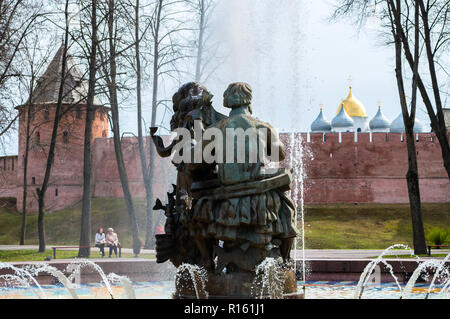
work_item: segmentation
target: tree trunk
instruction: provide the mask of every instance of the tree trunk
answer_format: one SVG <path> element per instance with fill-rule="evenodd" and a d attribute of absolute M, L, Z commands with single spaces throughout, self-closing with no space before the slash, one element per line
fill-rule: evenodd
<path fill-rule="evenodd" d="M 437 78 L 436 74 L 434 58 L 431 49 L 430 29 L 428 23 L 428 15 L 425 9 L 423 1 L 418 0 L 416 3 L 422 12 L 423 29 L 425 46 L 430 74 L 432 81 L 433 91 L 435 99 L 436 114 L 430 98 L 428 95 L 427 89 L 419 74 L 418 76 L 418 87 L 431 122 L 431 127 L 436 135 L 441 147 L 441 152 L 445 169 L 450 180 L 450 147 L 445 123 Z M 407 35 L 402 28 L 398 30 L 398 35 L 401 39 L 406 59 L 412 71 L 414 72 L 414 58 L 410 48 Z M 388 0 L 389 6 L 392 6 L 392 0 Z"/>
<path fill-rule="evenodd" d="M 109 55 L 110 77 L 109 86 L 110 99 L 112 118 L 112 126 L 114 137 L 114 143 L 116 159 L 118 167 L 119 175 L 129 216 L 133 238 L 133 251 L 136 256 L 140 253 L 141 246 L 141 242 L 139 238 L 139 231 L 134 208 L 129 188 L 127 175 L 126 173 L 120 137 L 118 100 L 117 93 L 117 85 L 116 78 L 117 74 L 115 41 L 114 26 L 115 0 L 109 0 L 108 28 L 109 38 L 109 46 L 110 50 Z"/>
<path fill-rule="evenodd" d="M 148 182 L 150 186 L 148 192 L 146 186 L 146 195 L 147 203 L 146 212 L 147 216 L 146 229 L 146 237 L 145 248 L 153 248 L 155 242 L 154 233 L 155 233 L 154 212 L 151 204 L 148 203 L 153 203 L 152 186 L 151 184 L 154 179 L 155 161 L 156 152 L 153 144 L 150 141 L 149 150 L 149 159 L 150 165 L 148 173 Z M 153 43 L 154 47 L 153 48 L 154 57 L 153 62 L 153 83 L 152 108 L 151 127 L 155 127 L 156 123 L 158 96 L 159 74 L 159 34 L 163 1 L 162 0 L 158 0 L 157 12 L 155 22 L 155 27 Z"/>
<path fill-rule="evenodd" d="M 86 258 L 90 256 L 91 234 L 91 196 L 92 192 L 91 188 L 92 166 L 92 153 L 91 149 L 93 120 L 95 116 L 94 101 L 95 92 L 96 72 L 97 37 L 97 26 L 96 11 L 97 5 L 96 0 L 92 0 L 91 24 L 92 28 L 90 58 L 89 67 L 90 67 L 89 76 L 89 82 L 87 99 L 84 144 L 83 192 L 82 205 L 81 227 L 80 240 L 80 247 L 86 247 L 84 248 L 79 248 L 78 256 Z"/>
<path fill-rule="evenodd" d="M 392 28 L 395 44 L 396 68 L 395 70 L 404 123 L 405 127 L 408 156 L 408 171 L 406 176 L 412 221 L 414 250 L 416 254 L 426 254 L 426 245 L 423 224 L 421 206 L 418 169 L 417 162 L 417 155 L 415 145 L 415 140 L 413 131 L 415 119 L 415 115 L 418 79 L 419 46 L 418 39 L 418 28 L 416 28 L 416 35 L 414 63 L 412 68 L 413 70 L 413 96 L 411 108 L 411 114 L 409 114 L 405 96 L 405 92 L 402 69 L 402 40 L 400 34 L 401 27 L 400 0 L 396 0 L 396 5 L 390 0 L 389 3 L 392 14 L 391 18 Z M 416 19 L 417 17 L 417 9 L 416 11 Z"/>
<path fill-rule="evenodd" d="M 450 148 L 448 136 L 448 133 L 446 129 L 445 124 L 436 131 L 435 129 L 435 133 L 441 147 L 441 151 L 443 159 L 445 169 L 446 169 L 448 176 L 449 180 L 450 178 Z"/>
<path fill-rule="evenodd" d="M 195 80 L 196 82 L 200 82 L 201 78 L 202 56 L 203 52 L 204 31 L 205 27 L 204 28 L 205 20 L 205 0 L 200 0 L 200 19 L 199 32 L 198 45 L 197 52 L 196 69 Z"/>
<path fill-rule="evenodd" d="M 142 104 L 141 81 L 142 83 L 141 68 L 140 43 L 139 20 L 139 0 L 136 0 L 135 9 L 135 52 L 137 83 L 137 114 L 138 136 L 139 153 L 143 178 L 146 194 L 146 238 L 144 248 L 148 249 L 153 248 L 153 226 L 152 209 L 153 205 L 152 190 L 152 181 L 149 177 L 147 165 L 147 158 L 145 148 L 145 142 L 143 137 L 142 116 Z"/>
<path fill-rule="evenodd" d="M 420 193 L 418 172 L 416 152 L 414 135 L 412 127 L 407 130 L 406 137 L 408 152 L 408 171 L 406 177 L 407 181 L 412 223 L 414 251 L 416 255 L 427 253 L 425 236 L 422 217 Z"/>
<path fill-rule="evenodd" d="M 27 115 L 26 136 L 25 150 L 24 159 L 24 166 L 23 170 L 24 174 L 23 179 L 23 197 L 22 202 L 23 204 L 22 209 L 21 228 L 20 241 L 20 245 L 25 245 L 26 223 L 27 197 L 27 177 L 29 150 L 30 133 L 31 115 L 31 111 L 32 107 L 31 104 L 27 106 L 27 110 L 26 117 Z M 30 104 L 31 102 L 31 93 L 30 95 Z M 31 88 L 33 87 L 33 84 L 31 84 Z M 33 83 L 33 80 L 30 82 Z M 31 89 L 30 92 L 33 90 Z"/>
<path fill-rule="evenodd" d="M 43 195 L 41 194 L 41 190 L 37 188 L 38 200 L 38 227 L 39 247 L 39 252 L 45 252 L 46 249 L 45 236 L 44 218 L 45 214 L 45 207 L 44 198 L 45 194 Z"/>
<path fill-rule="evenodd" d="M 38 224 L 39 246 L 39 252 L 44 252 L 46 248 L 45 239 L 44 219 L 45 215 L 45 196 L 48 186 L 52 167 L 54 160 L 55 151 L 57 134 L 61 113 L 66 72 L 66 63 L 69 33 L 68 16 L 69 15 L 68 11 L 69 1 L 66 0 L 65 5 L 65 18 L 66 23 L 64 47 L 62 59 L 62 64 L 61 77 L 59 89 L 57 105 L 56 106 L 54 122 L 51 139 L 44 178 L 41 189 L 37 189 L 38 201 Z"/>

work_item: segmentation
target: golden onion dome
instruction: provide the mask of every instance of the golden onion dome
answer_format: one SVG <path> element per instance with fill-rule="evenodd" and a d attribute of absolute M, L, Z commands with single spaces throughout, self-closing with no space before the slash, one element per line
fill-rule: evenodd
<path fill-rule="evenodd" d="M 335 115 L 339 114 L 340 111 L 343 105 L 347 114 L 351 117 L 367 117 L 366 111 L 364 105 L 357 99 L 353 96 L 352 92 L 352 88 L 350 85 L 350 89 L 348 97 L 340 103 L 339 107 Z"/>

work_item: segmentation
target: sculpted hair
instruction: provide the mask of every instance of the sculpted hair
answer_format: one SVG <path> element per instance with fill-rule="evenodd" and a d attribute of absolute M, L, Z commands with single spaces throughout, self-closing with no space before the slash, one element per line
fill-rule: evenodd
<path fill-rule="evenodd" d="M 238 83 L 234 83 L 230 84 L 224 94 L 224 106 L 230 108 L 238 107 L 241 106 L 246 105 L 250 105 L 252 100 L 252 89 L 250 85 L 244 82 L 236 82 Z M 237 99 L 234 99 L 231 105 L 228 104 L 228 96 L 234 93 L 237 95 Z"/>

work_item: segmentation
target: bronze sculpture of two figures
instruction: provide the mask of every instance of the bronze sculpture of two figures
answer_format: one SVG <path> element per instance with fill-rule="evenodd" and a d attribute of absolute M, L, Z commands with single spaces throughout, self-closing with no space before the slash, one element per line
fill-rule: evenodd
<path fill-rule="evenodd" d="M 183 85 L 173 97 L 173 115 L 170 129 L 178 134 L 170 146 L 165 147 L 155 128 L 151 129 L 152 138 L 159 155 L 163 157 L 173 156 L 172 161 L 177 169 L 177 182 L 172 193 L 168 193 L 168 201 L 165 206 L 158 198 L 154 210 L 163 210 L 166 216 L 165 234 L 156 236 L 157 263 L 162 263 L 170 260 L 177 268 L 184 263 L 204 267 L 208 274 L 206 289 L 210 298 L 255 298 L 252 288 L 256 267 L 267 258 L 278 259 L 285 269 L 284 294 L 296 293 L 296 276 L 288 265 L 292 263 L 290 255 L 297 232 L 294 224 L 295 206 L 288 194 L 292 180 L 291 170 L 270 167 L 285 159 L 284 147 L 273 127 L 252 116 L 252 89 L 247 83 L 232 83 L 224 93 L 224 106 L 231 109 L 229 116 L 218 113 L 212 106 L 212 95 L 200 84 L 192 82 Z M 189 298 L 192 294 L 195 278 L 187 278 L 183 284 L 177 284 L 177 297 Z"/>

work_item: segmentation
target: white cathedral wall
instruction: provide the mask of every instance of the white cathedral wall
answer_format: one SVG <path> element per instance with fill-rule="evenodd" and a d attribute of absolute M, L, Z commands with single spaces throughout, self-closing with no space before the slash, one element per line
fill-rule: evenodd
<path fill-rule="evenodd" d="M 386 128 L 384 129 L 373 129 L 370 131 L 375 133 L 379 132 L 382 132 L 386 133 L 390 132 L 390 128 Z"/>
<path fill-rule="evenodd" d="M 332 132 L 354 132 L 355 128 L 353 127 L 349 127 L 339 128 L 333 127 L 332 130 Z"/>
<path fill-rule="evenodd" d="M 352 117 L 352 119 L 354 122 L 354 131 L 359 132 L 357 131 L 364 132 L 368 132 L 370 131 L 369 122 L 367 117 Z M 359 129 L 361 130 L 358 130 Z"/>

